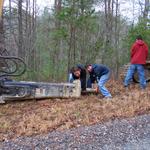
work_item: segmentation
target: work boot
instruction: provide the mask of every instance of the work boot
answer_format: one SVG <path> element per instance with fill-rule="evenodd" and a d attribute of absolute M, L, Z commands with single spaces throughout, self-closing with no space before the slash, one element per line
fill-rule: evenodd
<path fill-rule="evenodd" d="M 112 98 L 112 96 L 108 96 L 103 98 L 105 100 L 111 100 Z"/>

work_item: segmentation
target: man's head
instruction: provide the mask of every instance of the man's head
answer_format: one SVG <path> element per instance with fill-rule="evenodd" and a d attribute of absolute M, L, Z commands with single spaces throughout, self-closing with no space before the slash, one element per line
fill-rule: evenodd
<path fill-rule="evenodd" d="M 89 73 L 92 72 L 92 66 L 93 65 L 89 64 L 87 66 L 86 64 L 86 69 Z"/>
<path fill-rule="evenodd" d="M 81 74 L 81 69 L 77 67 L 73 67 L 71 70 L 71 73 L 75 75 L 75 76 L 79 78 Z"/>
<path fill-rule="evenodd" d="M 140 35 L 139 34 L 136 38 L 136 40 L 143 40 L 142 36 Z"/>

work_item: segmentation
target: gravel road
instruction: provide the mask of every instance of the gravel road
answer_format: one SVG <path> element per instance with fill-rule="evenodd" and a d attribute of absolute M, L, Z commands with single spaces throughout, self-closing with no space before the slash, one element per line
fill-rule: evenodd
<path fill-rule="evenodd" d="M 56 131 L 49 133 L 45 135 L 40 135 L 32 137 L 23 137 L 10 141 L 6 141 L 2 143 L 0 143 L 0 150 L 149 150 L 150 148 L 150 115 L 144 115 L 142 116 L 138 116 L 134 118 L 128 119 L 110 121 L 106 123 L 93 125 L 92 126 L 80 127 L 76 129 L 67 130 L 62 132 L 56 132 Z"/>

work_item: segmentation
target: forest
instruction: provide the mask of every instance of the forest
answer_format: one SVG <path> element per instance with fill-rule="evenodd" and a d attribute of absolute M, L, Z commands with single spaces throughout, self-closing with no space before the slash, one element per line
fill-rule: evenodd
<path fill-rule="evenodd" d="M 130 48 L 135 39 L 138 34 L 141 34 L 146 43 L 150 46 L 149 8 L 150 2 L 149 0 L 132 0 L 128 1 L 114 0 L 55 0 L 53 5 L 51 8 L 47 3 L 47 7 L 41 8 L 38 4 L 38 0 L 4 0 L 3 16 L 0 24 L 1 28 L 1 37 L 0 42 L 1 54 L 5 48 L 9 53 L 9 55 L 19 57 L 23 59 L 27 65 L 27 72 L 20 78 L 24 80 L 41 81 L 49 81 L 54 82 L 67 81 L 67 75 L 71 67 L 76 64 L 97 63 L 105 64 L 110 67 L 116 80 L 119 75 L 119 71 L 120 67 L 129 62 L 130 54 Z M 133 9 L 124 15 L 122 11 L 127 2 Z M 126 18 L 130 16 L 130 19 Z"/>

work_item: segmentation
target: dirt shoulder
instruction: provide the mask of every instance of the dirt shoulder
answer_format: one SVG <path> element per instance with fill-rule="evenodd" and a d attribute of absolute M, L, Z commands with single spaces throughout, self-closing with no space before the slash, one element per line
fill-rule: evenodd
<path fill-rule="evenodd" d="M 103 100 L 101 95 L 93 95 L 83 96 L 78 99 L 56 99 L 35 101 L 13 102 L 4 105 L 0 105 L 0 141 L 4 141 L 10 139 L 14 139 L 21 136 L 28 136 L 40 134 L 44 134 L 51 131 L 57 130 L 61 131 L 67 129 L 96 124 L 97 123 L 105 122 L 109 120 L 113 120 L 117 118 L 125 118 L 143 114 L 150 114 L 150 88 L 149 84 L 145 91 L 141 91 L 138 86 L 139 85 L 134 85 L 128 89 L 129 90 L 125 89 L 121 83 L 112 81 L 107 87 L 112 92 L 113 97 L 111 101 L 104 99 Z"/>
<path fill-rule="evenodd" d="M 71 149 L 82 150 L 109 150 L 107 149 L 116 150 L 116 149 L 120 150 L 124 149 L 125 150 L 135 149 L 142 150 L 149 150 L 150 144 L 150 115 L 140 115 L 142 116 L 137 116 L 132 118 L 124 119 L 116 119 L 113 121 L 111 121 L 104 123 L 88 126 L 81 127 L 67 130 L 61 132 L 59 131 L 50 132 L 46 134 L 29 137 L 25 136 L 12 140 L 10 140 L 0 143 L 0 149 L 3 150 L 9 150 L 7 149 L 16 150 L 16 149 L 29 150 L 33 149 L 40 150 L 52 150 L 50 149 L 57 150 L 67 150 Z"/>

